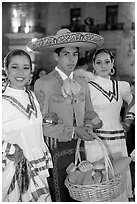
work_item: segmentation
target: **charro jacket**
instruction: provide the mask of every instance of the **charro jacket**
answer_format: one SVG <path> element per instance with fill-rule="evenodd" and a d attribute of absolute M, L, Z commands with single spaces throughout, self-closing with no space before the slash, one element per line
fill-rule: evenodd
<path fill-rule="evenodd" d="M 43 118 L 45 118 L 46 115 L 50 113 L 56 113 L 59 122 L 56 124 L 47 126 L 44 122 L 43 124 L 43 128 L 44 134 L 47 138 L 54 138 L 54 143 L 52 140 L 53 145 L 57 146 L 56 145 L 56 138 L 60 141 L 69 141 L 72 139 L 73 135 L 74 115 L 75 115 L 76 126 L 83 125 L 84 115 L 85 115 L 85 111 L 87 111 L 91 113 L 91 119 L 92 117 L 92 113 L 94 113 L 92 105 L 90 100 L 88 86 L 86 81 L 81 77 L 75 75 L 74 73 L 73 78 L 77 82 L 81 85 L 81 89 L 75 97 L 72 103 L 68 98 L 64 98 L 61 91 L 61 87 L 63 84 L 63 80 L 62 78 L 56 70 L 53 70 L 52 72 L 36 81 L 34 87 L 34 91 L 38 100 L 40 104 L 41 109 Z M 86 105 L 85 103 L 86 100 Z"/>

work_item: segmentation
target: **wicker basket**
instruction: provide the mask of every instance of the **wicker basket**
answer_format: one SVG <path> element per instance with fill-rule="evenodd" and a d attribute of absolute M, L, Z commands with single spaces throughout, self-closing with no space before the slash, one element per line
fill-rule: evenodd
<path fill-rule="evenodd" d="M 103 143 L 101 139 L 95 134 L 95 137 L 97 140 L 102 149 L 104 157 L 105 162 L 106 176 L 106 181 L 103 182 L 98 184 L 88 185 L 79 185 L 71 183 L 68 176 L 66 177 L 65 184 L 69 191 L 70 196 L 75 200 L 85 202 L 97 202 L 110 201 L 120 195 L 125 189 L 124 181 L 124 177 L 122 174 L 114 175 L 114 170 L 111 162 L 107 152 L 106 148 Z M 79 150 L 79 146 L 81 141 L 79 138 L 78 140 L 75 157 L 75 163 L 76 167 L 79 159 L 80 163 L 81 161 Z M 112 175 L 113 175 L 112 179 L 109 179 L 108 174 L 108 170 L 110 170 Z"/>

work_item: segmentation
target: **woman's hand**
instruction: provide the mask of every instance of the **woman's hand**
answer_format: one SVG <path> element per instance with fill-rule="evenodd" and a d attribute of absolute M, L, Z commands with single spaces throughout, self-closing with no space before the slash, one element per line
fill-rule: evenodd
<path fill-rule="evenodd" d="M 6 157 L 10 160 L 16 163 L 19 163 L 24 157 L 24 155 L 22 149 L 18 146 L 20 145 L 14 144 L 15 148 L 15 153 L 13 154 L 7 154 Z"/>

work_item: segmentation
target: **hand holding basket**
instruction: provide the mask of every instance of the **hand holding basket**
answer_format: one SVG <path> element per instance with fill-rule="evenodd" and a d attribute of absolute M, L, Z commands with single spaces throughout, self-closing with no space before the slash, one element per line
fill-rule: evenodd
<path fill-rule="evenodd" d="M 111 161 L 109 157 L 105 146 L 100 138 L 95 134 L 94 135 L 94 136 L 101 147 L 103 153 L 104 159 L 106 178 L 105 176 L 105 181 L 100 182 L 96 183 L 91 183 L 87 185 L 75 184 L 74 181 L 72 183 L 69 179 L 69 175 L 66 177 L 65 184 L 69 191 L 71 197 L 75 200 L 85 202 L 91 201 L 92 202 L 99 202 L 111 200 L 118 196 L 123 192 L 124 192 L 125 188 L 123 180 L 124 179 L 122 173 L 115 175 L 113 166 Z M 77 171 L 77 168 L 80 166 L 85 162 L 84 166 L 85 168 L 85 172 L 89 170 L 88 167 L 89 169 L 88 161 L 85 161 L 83 162 L 80 157 L 79 148 L 81 140 L 79 139 L 78 139 L 75 156 L 75 164 L 72 171 Z M 111 172 L 111 180 L 109 176 L 109 175 Z M 80 163 L 78 165 L 78 159 Z M 87 162 L 87 166 L 86 163 L 86 162 Z M 75 169 L 74 167 L 75 165 Z"/>

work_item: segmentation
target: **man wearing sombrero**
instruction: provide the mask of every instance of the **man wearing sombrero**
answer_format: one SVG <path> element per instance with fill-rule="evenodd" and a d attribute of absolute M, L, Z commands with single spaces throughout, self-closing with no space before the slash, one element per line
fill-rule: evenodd
<path fill-rule="evenodd" d="M 84 150 L 84 141 L 90 140 L 94 139 L 91 134 L 88 134 L 88 130 L 92 127 L 93 128 L 101 128 L 102 123 L 94 111 L 90 100 L 87 83 L 83 78 L 75 75 L 73 71 L 76 66 L 80 49 L 86 51 L 94 49 L 98 46 L 102 45 L 103 41 L 102 37 L 98 35 L 90 33 L 73 33 L 66 29 L 62 29 L 57 32 L 55 36 L 51 36 L 43 38 L 29 44 L 29 48 L 34 51 L 41 52 L 45 52 L 45 58 L 46 56 L 46 52 L 53 51 L 53 56 L 57 63 L 57 65 L 53 71 L 47 75 L 37 80 L 34 86 L 34 90 L 40 105 L 43 117 L 43 128 L 45 141 L 48 145 L 51 151 L 53 160 L 54 167 L 49 180 L 49 184 L 51 192 L 52 201 L 61 202 L 69 202 L 74 200 L 70 198 L 68 190 L 64 184 L 65 179 L 67 174 L 66 171 L 67 167 L 75 160 L 75 150 L 78 137 L 82 140 L 80 149 L 82 158 L 85 159 Z"/>

